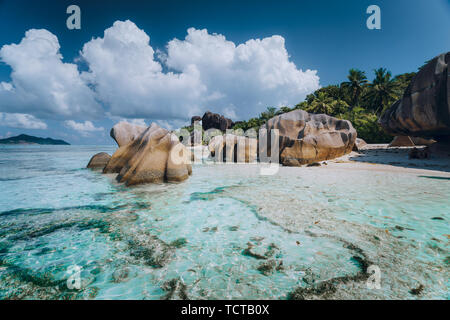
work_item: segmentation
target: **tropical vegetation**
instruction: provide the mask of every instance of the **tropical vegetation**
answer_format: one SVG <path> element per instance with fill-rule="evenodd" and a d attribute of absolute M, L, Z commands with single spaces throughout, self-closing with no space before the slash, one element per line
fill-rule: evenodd
<path fill-rule="evenodd" d="M 350 69 L 347 80 L 337 85 L 331 85 L 323 87 L 308 95 L 305 100 L 292 107 L 284 106 L 278 109 L 274 107 L 270 107 L 265 111 L 261 113 L 259 117 L 252 118 L 246 121 L 240 121 L 235 123 L 234 130 L 239 128 L 246 130 L 259 127 L 274 116 L 297 109 L 301 109 L 311 113 L 324 113 L 342 119 L 350 120 L 357 131 L 359 137 L 370 143 L 385 143 L 392 140 L 392 136 L 385 133 L 378 123 L 379 116 L 394 102 L 401 97 L 415 73 L 406 73 L 392 77 L 391 72 L 384 68 L 379 68 L 374 71 L 374 76 L 372 81 L 368 80 L 365 72 L 357 69 Z"/>

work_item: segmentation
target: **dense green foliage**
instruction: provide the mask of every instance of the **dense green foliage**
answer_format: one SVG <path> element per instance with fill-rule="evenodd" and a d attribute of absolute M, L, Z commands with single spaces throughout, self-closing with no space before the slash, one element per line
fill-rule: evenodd
<path fill-rule="evenodd" d="M 404 91 L 409 84 L 415 73 L 407 73 L 399 75 L 393 78 L 391 73 L 384 68 L 375 69 L 373 81 L 369 82 L 364 72 L 356 69 L 350 69 L 347 80 L 338 85 L 331 85 L 323 87 L 308 95 L 304 101 L 299 103 L 293 108 L 284 106 L 277 110 L 276 108 L 270 107 L 257 118 L 252 118 L 247 121 L 240 121 L 235 124 L 234 129 L 240 128 L 246 130 L 253 128 L 258 128 L 273 116 L 288 112 L 297 109 L 302 109 L 311 113 L 324 113 L 342 119 L 350 120 L 357 131 L 359 137 L 370 143 L 384 143 L 392 141 L 392 136 L 385 133 L 378 123 L 378 119 L 382 112 L 394 102 L 401 97 Z"/>

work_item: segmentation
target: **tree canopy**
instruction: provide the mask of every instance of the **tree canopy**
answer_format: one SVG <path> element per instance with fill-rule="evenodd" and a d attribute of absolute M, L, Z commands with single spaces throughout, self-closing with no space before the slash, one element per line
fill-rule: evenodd
<path fill-rule="evenodd" d="M 323 87 L 308 95 L 304 100 L 293 107 L 283 106 L 278 109 L 274 107 L 268 107 L 266 111 L 262 112 L 259 117 L 249 119 L 248 121 L 240 121 L 235 124 L 234 129 L 239 128 L 245 130 L 252 128 L 257 129 L 273 116 L 288 112 L 297 109 L 301 109 L 311 113 L 324 113 L 341 119 L 350 120 L 357 131 L 359 137 L 370 143 L 385 143 L 391 141 L 392 137 L 384 132 L 378 123 L 378 119 L 382 112 L 394 102 L 401 97 L 403 93 L 416 73 L 414 72 L 401 74 L 393 77 L 390 71 L 385 68 L 379 68 L 374 70 L 372 82 L 368 80 L 364 72 L 357 69 L 350 69 L 347 76 L 347 80 L 339 84 Z"/>

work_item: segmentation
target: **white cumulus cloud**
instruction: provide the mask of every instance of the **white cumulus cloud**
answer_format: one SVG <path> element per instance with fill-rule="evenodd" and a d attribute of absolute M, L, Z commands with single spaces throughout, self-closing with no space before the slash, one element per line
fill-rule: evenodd
<path fill-rule="evenodd" d="M 81 78 L 76 64 L 62 62 L 62 57 L 59 51 L 60 47 L 57 37 L 45 29 L 31 29 L 26 32 L 25 36 L 19 44 L 4 45 L 0 50 L 0 60 L 12 67 L 11 82 L 0 82 L 0 111 L 32 114 L 41 118 L 85 118 L 101 114 L 101 106 L 95 101 L 93 93 Z"/>
<path fill-rule="evenodd" d="M 192 115 L 201 115 L 207 110 L 222 113 L 234 119 L 245 119 L 256 116 L 269 106 L 292 105 L 299 102 L 309 93 L 319 88 L 319 78 L 316 71 L 300 69 L 291 61 L 282 36 L 276 35 L 261 39 L 251 39 L 240 45 L 228 40 L 224 35 L 210 33 L 205 29 L 188 28 L 186 38 L 169 40 L 165 50 L 156 52 L 150 43 L 150 37 L 132 21 L 117 21 L 105 31 L 103 37 L 95 38 L 85 43 L 80 53 L 80 59 L 86 63 L 88 71 L 80 72 L 76 63 L 65 63 L 59 51 L 60 47 L 57 37 L 46 30 L 29 29 L 19 44 L 4 45 L 0 50 L 0 60 L 12 67 L 11 82 L 0 82 L 0 111 L 19 114 L 27 114 L 43 119 L 54 119 L 67 120 L 64 125 L 80 132 L 100 131 L 91 121 L 77 122 L 73 120 L 92 120 L 103 118 L 147 119 L 176 126 L 187 121 Z"/>
<path fill-rule="evenodd" d="M 13 127 L 13 128 L 36 129 L 47 129 L 47 124 L 44 122 L 29 114 L 13 113 L 6 113 L 0 112 L 0 126 Z"/>
<path fill-rule="evenodd" d="M 319 88 L 319 78 L 315 71 L 298 69 L 294 63 L 290 61 L 283 37 L 276 35 L 262 39 L 252 39 L 237 46 L 222 35 L 208 33 L 206 29 L 200 30 L 190 28 L 184 40 L 175 39 L 169 42 L 167 55 L 165 59 L 168 66 L 178 71 L 183 72 L 194 66 L 199 72 L 202 83 L 207 87 L 210 100 L 204 102 L 204 106 L 241 118 L 246 118 L 257 115 L 268 106 L 292 105 L 298 103 L 309 93 Z"/>
<path fill-rule="evenodd" d="M 66 126 L 76 131 L 77 131 L 83 135 L 87 135 L 91 132 L 100 131 L 104 131 L 104 127 L 95 127 L 93 123 L 90 121 L 80 122 L 76 122 L 72 120 L 68 120 L 64 122 Z"/>
<path fill-rule="evenodd" d="M 115 22 L 113 26 L 105 31 L 103 38 L 93 39 L 84 45 L 81 55 L 89 66 L 89 71 L 83 73 L 83 77 L 94 85 L 99 99 L 109 106 L 111 114 L 126 117 L 143 117 L 161 120 L 186 119 L 192 115 L 201 114 L 208 109 L 212 111 L 224 112 L 237 118 L 246 118 L 255 116 L 269 106 L 292 105 L 299 102 L 309 93 L 319 88 L 319 78 L 314 70 L 302 71 L 290 60 L 283 37 L 277 35 L 262 39 L 252 39 L 238 45 L 226 39 L 223 35 L 209 34 L 207 30 L 188 29 L 188 33 L 184 40 L 174 39 L 167 44 L 167 53 L 161 52 L 155 58 L 155 50 L 151 47 L 149 36 L 132 22 L 128 20 Z M 163 71 L 162 64 L 170 71 Z"/>
<path fill-rule="evenodd" d="M 160 62 L 155 60 L 153 48 L 149 45 L 150 37 L 130 21 L 116 21 L 111 28 L 105 30 L 103 38 L 95 38 L 84 45 L 80 55 L 86 61 L 89 67 L 89 72 L 83 72 L 84 79 L 94 85 L 99 98 L 109 107 L 109 111 L 112 115 L 130 118 L 142 118 L 167 119 L 186 118 L 200 110 L 198 103 L 206 92 L 206 88 L 199 80 L 198 71 L 194 68 L 189 68 L 184 73 L 163 72 Z"/>

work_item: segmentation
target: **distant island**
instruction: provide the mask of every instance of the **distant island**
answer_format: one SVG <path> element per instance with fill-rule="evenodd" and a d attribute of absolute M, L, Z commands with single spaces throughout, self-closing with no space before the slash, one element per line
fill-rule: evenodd
<path fill-rule="evenodd" d="M 22 134 L 17 136 L 4 139 L 0 139 L 0 144 L 28 144 L 49 145 L 70 145 L 70 144 L 62 140 L 57 140 L 50 138 L 44 138 L 32 136 L 24 134 Z"/>

